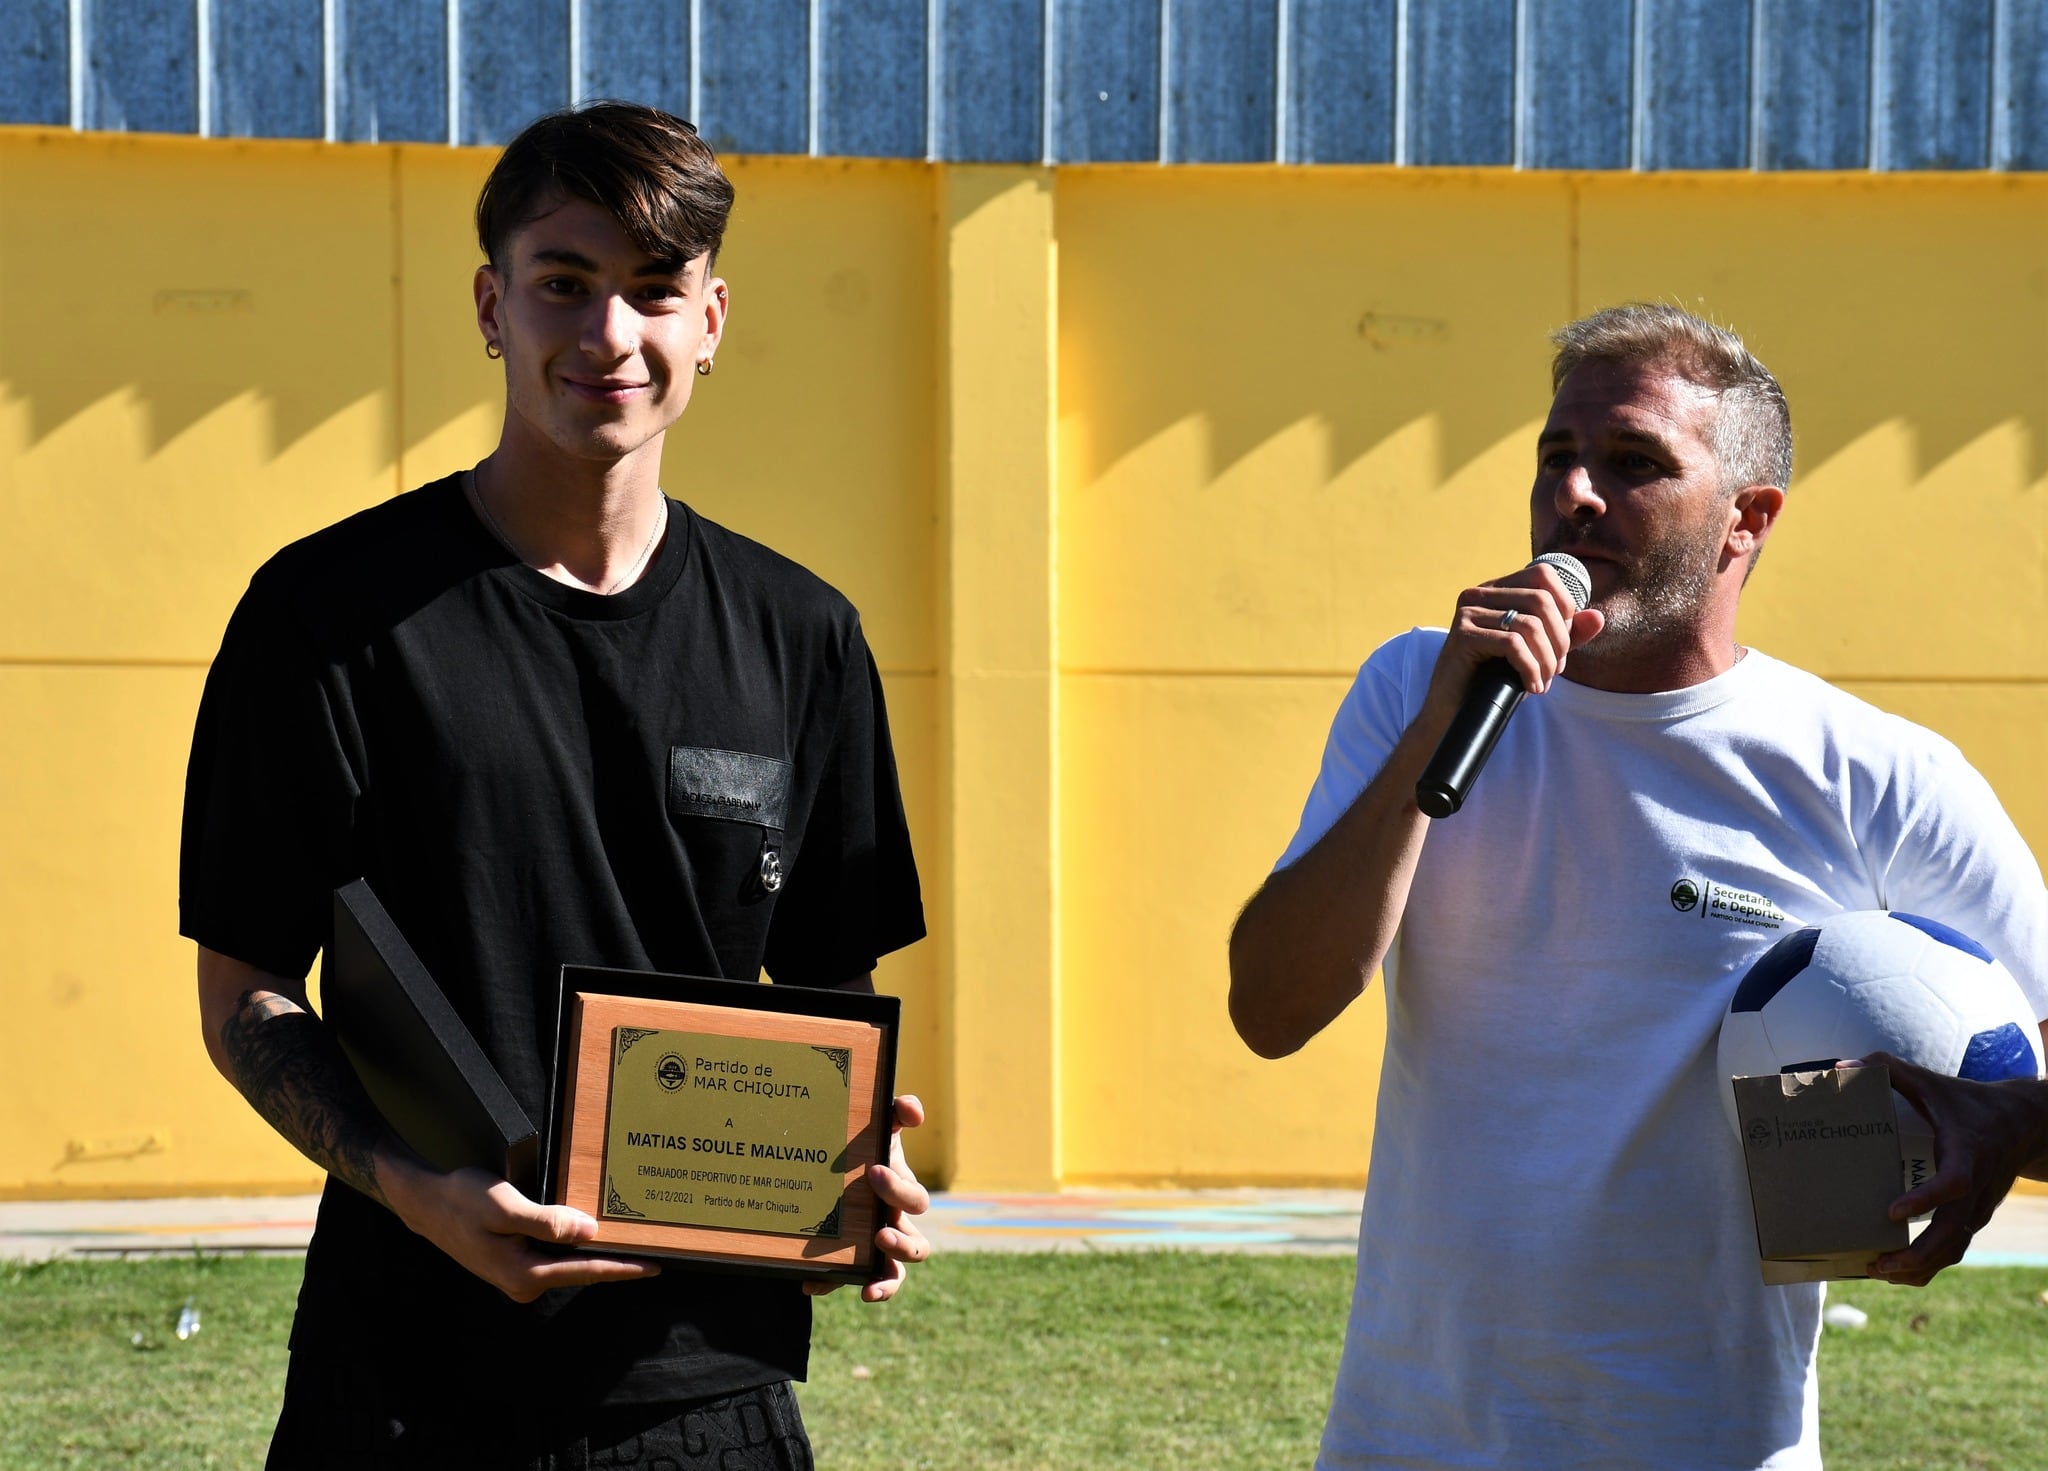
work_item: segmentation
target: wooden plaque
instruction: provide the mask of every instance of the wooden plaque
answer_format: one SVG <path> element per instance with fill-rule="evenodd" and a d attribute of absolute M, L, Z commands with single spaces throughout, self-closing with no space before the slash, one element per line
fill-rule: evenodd
<path fill-rule="evenodd" d="M 687 1258 L 706 1265 L 841 1281 L 869 1281 L 879 1265 L 872 1238 L 880 1222 L 865 1170 L 888 1157 L 898 1001 L 867 994 L 565 967 L 547 1199 L 580 1209 L 599 1220 L 599 1232 L 585 1249 Z"/>

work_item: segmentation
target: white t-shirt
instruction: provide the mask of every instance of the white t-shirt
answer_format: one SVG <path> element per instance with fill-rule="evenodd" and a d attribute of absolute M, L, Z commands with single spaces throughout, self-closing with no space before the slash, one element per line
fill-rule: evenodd
<path fill-rule="evenodd" d="M 1947 741 L 1754 651 L 1719 678 L 1673 693 L 1621 696 L 1560 681 L 1522 704 L 1461 813 L 1431 824 L 1386 974 L 1389 1025 L 1351 1321 L 1318 1467 L 1799 1468 L 1819 1466 L 1814 1360 L 1821 1289 L 1762 1286 L 1740 1154 L 1722 1106 L 1714 1053 L 1720 1020 L 1741 974 L 1784 931 L 1848 909 L 1900 909 L 1947 921 L 1986 944 L 2048 1015 L 2048 902 L 2038 865 L 1986 784 Z M 1420 706 L 1444 633 L 1418 630 L 1383 645 L 1365 666 L 1336 716 L 1319 777 L 1282 867 L 1310 848 L 1356 799 Z"/>

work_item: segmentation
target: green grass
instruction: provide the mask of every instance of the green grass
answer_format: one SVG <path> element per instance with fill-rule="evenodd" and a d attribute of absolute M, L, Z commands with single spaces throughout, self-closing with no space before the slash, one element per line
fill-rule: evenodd
<path fill-rule="evenodd" d="M 919 1268 L 903 1300 L 878 1310 L 841 1293 L 819 1302 L 811 1379 L 800 1396 L 825 1471 L 871 1468 L 1189 1468 L 1305 1467 L 1310 1463 L 1338 1353 L 1351 1264 L 1339 1258 L 1150 1255 L 956 1256 Z M 137 1263 L 82 1262 L 0 1267 L 0 1468 L 241 1467 L 259 1465 L 283 1376 L 285 1338 L 300 1265 L 296 1259 L 184 1257 Z M 2035 1409 L 2048 1356 L 2048 1269 L 1984 1269 L 1950 1273 L 1924 1291 L 1839 1283 L 1831 1295 L 1871 1314 L 1867 1330 L 1824 1335 L 1822 1437 L 1831 1471 L 2048 1466 L 2048 1420 Z M 185 1343 L 172 1333 L 179 1308 L 189 1296 L 203 1311 L 203 1331 Z"/>
<path fill-rule="evenodd" d="M 0 1468 L 258 1467 L 276 1416 L 286 1357 L 285 1347 L 302 1261 L 296 1258 L 228 1258 L 188 1256 L 130 1263 L 82 1261 L 29 1266 L 0 1263 Z M 189 1297 L 201 1313 L 200 1332 L 182 1343 L 174 1332 L 180 1308 Z"/>
<path fill-rule="evenodd" d="M 822 1468 L 1188 1468 L 1306 1467 L 1311 1463 L 1335 1373 L 1353 1269 L 1349 1258 L 1216 1255 L 1105 1254 L 1046 1256 L 954 1256 L 916 1270 L 902 1300 L 877 1309 L 841 1292 L 819 1303 L 810 1380 L 799 1395 Z"/>
<path fill-rule="evenodd" d="M 1870 1315 L 1867 1329 L 1824 1332 L 1820 1365 L 1822 1446 L 1830 1471 L 2004 1471 L 2048 1467 L 2048 1419 L 2040 1411 L 2044 1369 L 2048 1369 L 2048 1308 L 2040 1299 L 2048 1284 L 2048 1270 L 2032 1268 L 1975 1268 L 1949 1271 L 1923 1290 L 1847 1281 L 1830 1285 L 1829 1302 L 1853 1304 Z"/>

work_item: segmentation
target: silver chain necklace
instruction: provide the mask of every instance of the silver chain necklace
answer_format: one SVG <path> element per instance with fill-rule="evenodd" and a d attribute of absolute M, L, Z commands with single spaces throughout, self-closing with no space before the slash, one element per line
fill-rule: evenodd
<path fill-rule="evenodd" d="M 490 510 L 482 495 L 480 482 L 473 469 L 464 473 L 471 501 L 482 515 L 491 532 L 504 548 L 523 563 L 529 563 L 527 558 L 505 533 Z M 637 578 L 648 562 L 668 521 L 665 505 L 662 514 L 658 517 L 650 538 L 634 563 L 608 585 L 594 590 L 598 596 L 608 596 Z"/>

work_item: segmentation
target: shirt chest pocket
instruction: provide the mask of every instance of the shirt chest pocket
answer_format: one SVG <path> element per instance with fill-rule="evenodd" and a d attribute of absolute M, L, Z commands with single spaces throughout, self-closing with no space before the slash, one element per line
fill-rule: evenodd
<path fill-rule="evenodd" d="M 782 855 L 794 769 L 787 760 L 751 753 L 712 748 L 672 746 L 669 752 L 666 797 L 670 817 L 712 819 L 758 832 L 758 851 L 752 860 L 752 881 L 758 893 L 772 895 L 782 887 L 784 872 Z"/>

